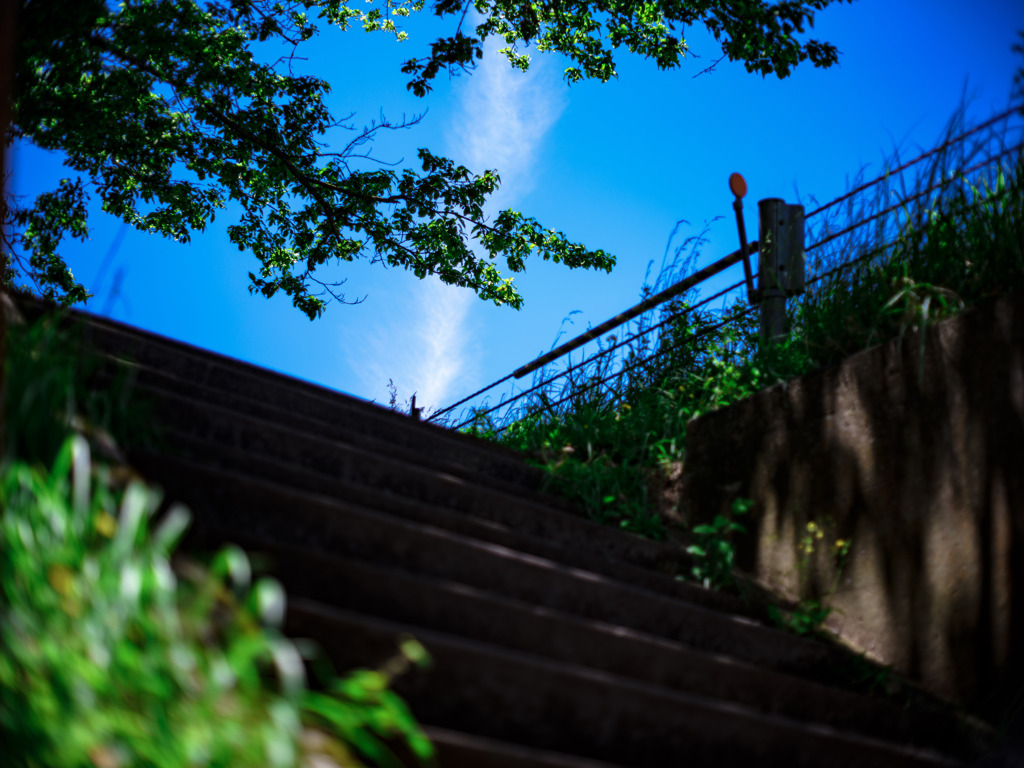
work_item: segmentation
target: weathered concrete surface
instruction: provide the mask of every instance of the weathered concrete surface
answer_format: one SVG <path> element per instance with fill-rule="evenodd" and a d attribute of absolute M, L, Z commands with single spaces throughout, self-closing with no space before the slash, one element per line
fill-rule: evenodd
<path fill-rule="evenodd" d="M 737 541 L 740 567 L 754 571 L 760 581 L 793 599 L 821 596 L 831 589 L 835 572 L 831 548 L 838 537 L 853 543 L 831 604 L 834 610 L 825 626 L 939 694 L 990 712 L 995 698 L 1023 689 L 1024 631 L 1024 295 L 999 300 L 934 326 L 926 332 L 922 358 L 918 333 L 864 352 L 833 367 L 764 391 L 740 403 L 690 422 L 681 494 L 681 507 L 693 523 L 708 518 L 738 495 L 754 499 L 749 536 Z M 809 558 L 797 553 L 810 521 L 824 526 L 826 535 Z"/>

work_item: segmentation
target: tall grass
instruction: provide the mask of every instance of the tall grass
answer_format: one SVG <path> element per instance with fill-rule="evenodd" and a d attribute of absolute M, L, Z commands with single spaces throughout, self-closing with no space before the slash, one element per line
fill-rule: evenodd
<path fill-rule="evenodd" d="M 1024 154 L 1013 146 L 1020 138 L 1005 122 L 960 143 L 948 140 L 964 132 L 964 106 L 949 123 L 939 149 L 910 173 L 893 174 L 811 220 L 808 233 L 808 290 L 788 306 L 789 333 L 779 344 L 760 345 L 757 312 L 741 299 L 716 310 L 690 293 L 634 321 L 592 357 L 569 360 L 560 375 L 544 370 L 535 375 L 533 391 L 513 409 L 478 414 L 466 430 L 528 453 L 547 473 L 547 489 L 579 501 L 590 518 L 658 539 L 687 526 L 687 517 L 670 496 L 684 456 L 688 420 L 776 383 L 834 363 L 855 352 L 924 327 L 988 299 L 1024 287 Z M 648 296 L 690 272 L 706 239 L 706 230 L 667 250 L 657 280 L 641 292 Z M 903 164 L 898 151 L 887 162 L 891 169 Z M 863 186 L 863 171 L 849 183 L 853 190 Z"/>

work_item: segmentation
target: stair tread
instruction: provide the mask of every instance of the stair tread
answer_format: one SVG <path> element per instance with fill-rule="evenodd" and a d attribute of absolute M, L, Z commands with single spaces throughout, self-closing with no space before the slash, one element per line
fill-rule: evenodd
<path fill-rule="evenodd" d="M 173 473 L 205 475 L 216 473 L 236 481 L 276 490 L 345 500 L 457 530 L 480 532 L 500 529 L 549 542 L 556 548 L 590 548 L 595 556 L 619 561 L 667 575 L 675 573 L 689 558 L 680 548 L 664 543 L 652 542 L 533 501 L 502 494 L 487 495 L 488 504 L 479 504 L 471 514 L 441 500 L 403 495 L 397 489 L 366 482 L 366 478 L 342 478 L 326 469 L 295 465 L 283 466 L 274 459 L 255 455 L 240 447 L 213 446 L 189 437 L 174 437 L 174 445 L 183 449 L 185 455 L 173 456 L 139 453 L 132 458 L 145 470 L 165 481 L 174 477 Z M 720 604 L 739 604 L 724 597 L 708 599 Z"/>
<path fill-rule="evenodd" d="M 488 484 L 497 489 L 540 498 L 539 486 L 542 478 L 542 473 L 519 457 L 515 464 L 505 456 L 491 456 L 486 443 L 476 447 L 472 452 L 463 445 L 452 446 L 442 451 L 435 443 L 428 452 L 407 446 L 397 446 L 382 437 L 347 429 L 346 425 L 287 410 L 274 403 L 232 393 L 150 369 L 141 369 L 134 381 L 135 392 L 158 403 L 166 399 L 190 402 L 198 408 L 213 407 L 226 412 L 238 412 L 249 418 L 276 425 L 298 435 L 314 435 L 342 446 L 449 473 L 474 481 L 486 480 Z M 562 500 L 548 497 L 546 503 L 564 509 L 571 509 L 572 505 Z M 496 460 L 505 468 L 504 476 L 494 476 Z M 513 467 L 519 472 L 517 477 L 511 477 Z"/>
<path fill-rule="evenodd" d="M 618 768 L 611 764 L 558 752 L 531 748 L 443 728 L 426 725 L 423 730 L 437 750 L 439 764 L 445 768 Z"/>
<path fill-rule="evenodd" d="M 306 434 L 290 426 L 271 422 L 221 407 L 205 404 L 201 407 L 189 400 L 170 395 L 161 401 L 161 416 L 175 420 L 166 430 L 165 439 L 172 444 L 203 446 L 209 455 L 215 455 L 222 449 L 239 451 L 243 460 L 255 454 L 271 459 L 285 466 L 293 465 L 318 471 L 329 476 L 379 486 L 419 498 L 434 498 L 440 503 L 447 501 L 469 511 L 498 504 L 519 508 L 541 505 L 560 515 L 570 515 L 554 499 L 537 494 L 527 498 L 517 489 L 506 490 L 493 487 L 482 474 L 468 478 L 406 462 L 396 456 L 368 452 L 350 444 L 317 435 Z M 656 545 L 634 536 L 637 545 L 656 550 Z M 588 522 L 596 530 L 606 528 Z"/>
<path fill-rule="evenodd" d="M 288 594 L 347 610 L 462 636 L 669 687 L 709 695 L 789 717 L 805 716 L 811 720 L 883 738 L 911 738 L 926 744 L 929 725 L 888 701 L 844 691 L 779 673 L 725 655 L 702 652 L 675 641 L 636 630 L 535 605 L 459 583 L 357 562 L 253 537 L 240 542 L 247 550 L 270 554 L 276 561 L 272 572 L 283 581 Z"/>
<path fill-rule="evenodd" d="M 292 543 L 411 570 L 431 576 L 448 578 L 555 608 L 570 606 L 573 613 L 671 636 L 710 651 L 725 652 L 762 663 L 773 663 L 790 671 L 803 672 L 827 666 L 832 659 L 830 648 L 765 626 L 747 617 L 730 614 L 626 584 L 587 570 L 458 534 L 429 524 L 401 519 L 373 510 L 335 500 L 308 498 L 303 506 L 282 507 L 265 487 L 245 498 L 245 508 L 234 513 L 219 511 L 220 518 L 208 521 L 222 528 L 235 526 L 252 534 L 291 539 Z M 234 493 L 214 487 L 202 505 L 204 511 L 218 509 L 217 494 L 228 500 Z M 313 508 L 322 512 L 317 518 L 308 515 Z"/>
<path fill-rule="evenodd" d="M 90 341 L 110 355 L 119 344 L 122 352 L 126 346 L 135 350 L 160 350 L 161 369 L 165 374 L 222 387 L 230 391 L 237 391 L 239 382 L 248 381 L 309 402 L 344 410 L 359 416 L 361 423 L 374 423 L 392 436 L 411 435 L 416 438 L 458 445 L 471 445 L 481 441 L 426 421 L 418 421 L 386 407 L 331 388 L 149 331 L 81 310 L 74 310 L 72 315 L 84 328 Z M 521 463 L 521 457 L 506 447 L 494 444 L 484 444 L 483 450 L 512 463 Z M 186 363 L 189 375 L 168 371 L 167 361 L 172 358 L 179 363 Z M 36 305 L 36 312 L 41 310 L 44 302 L 20 297 L 19 303 Z M 125 359 L 132 362 L 130 354 Z"/>
<path fill-rule="evenodd" d="M 450 727 L 449 720 L 463 721 L 462 729 L 498 740 L 514 734 L 529 746 L 560 751 L 571 745 L 582 748 L 571 753 L 635 765 L 653 765 L 684 758 L 692 765 L 719 765 L 740 759 L 755 760 L 757 765 L 820 766 L 953 766 L 961 764 L 927 748 L 911 747 L 819 724 L 803 722 L 597 670 L 426 629 L 415 629 L 413 634 L 434 659 L 430 671 L 413 673 L 397 681 L 397 690 L 411 702 L 414 714 L 435 725 Z M 317 640 L 332 659 L 348 664 L 352 654 L 386 656 L 388 643 L 410 632 L 408 626 L 330 607 L 297 597 L 290 602 L 287 623 L 288 632 Z M 443 691 L 465 689 L 465 699 L 445 698 Z"/>

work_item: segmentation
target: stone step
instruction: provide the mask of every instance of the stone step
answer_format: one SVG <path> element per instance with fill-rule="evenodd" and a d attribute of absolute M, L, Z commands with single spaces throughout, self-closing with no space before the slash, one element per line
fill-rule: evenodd
<path fill-rule="evenodd" d="M 491 489 L 542 503 L 569 512 L 577 512 L 571 503 L 542 494 L 538 489 L 540 483 L 539 472 L 520 459 L 521 477 L 514 481 L 495 475 L 485 458 L 489 445 L 481 441 L 473 441 L 454 450 L 433 454 L 394 445 L 383 439 L 350 430 L 346 424 L 288 413 L 273 405 L 239 398 L 232 393 L 193 383 L 174 380 L 157 371 L 141 368 L 135 373 L 134 394 L 148 402 L 167 419 L 200 421 L 208 408 L 210 423 L 239 418 L 261 424 L 271 424 L 283 434 L 309 435 L 328 442 L 340 450 L 346 450 L 370 457 L 375 456 L 420 469 L 459 478 L 475 485 L 485 484 Z"/>
<path fill-rule="evenodd" d="M 439 527 L 397 517 L 342 501 L 292 492 L 283 496 L 276 487 L 250 478 L 240 485 L 208 484 L 195 480 L 175 496 L 194 506 L 196 536 L 203 537 L 203 528 L 280 542 L 339 557 L 344 557 L 424 576 L 453 581 L 527 603 L 660 636 L 709 653 L 721 653 L 778 671 L 809 677 L 826 674 L 837 659 L 834 648 L 764 626 L 753 619 L 708 608 L 626 584 L 600 574 L 448 531 Z"/>
<path fill-rule="evenodd" d="M 523 498 L 520 493 L 496 490 L 486 475 L 475 475 L 470 479 L 425 467 L 391 454 L 374 453 L 355 447 L 351 443 L 301 431 L 291 426 L 268 421 L 210 404 L 167 394 L 158 401 L 160 418 L 171 424 L 169 442 L 173 445 L 175 435 L 184 435 L 212 446 L 218 445 L 243 450 L 246 454 L 269 459 L 280 464 L 285 472 L 291 465 L 314 470 L 328 476 L 373 487 L 389 489 L 393 493 L 474 514 L 493 505 L 526 508 L 537 501 Z"/>
<path fill-rule="evenodd" d="M 163 481 L 160 468 L 161 456 L 173 452 L 182 459 L 341 498 L 353 498 L 375 506 L 378 499 L 403 499 L 493 523 L 563 546 L 574 546 L 585 540 L 596 554 L 669 575 L 679 572 L 689 560 L 679 547 L 642 538 L 598 524 L 537 500 L 491 489 L 482 479 L 475 483 L 444 473 L 409 465 L 394 459 L 367 454 L 325 439 L 297 433 L 281 427 L 225 413 L 214 419 L 208 409 L 195 408 L 190 402 L 178 403 L 163 402 L 159 416 L 172 424 L 163 432 L 167 445 L 157 456 L 138 454 L 132 459 L 155 479 Z"/>
<path fill-rule="evenodd" d="M 414 634 L 434 660 L 428 672 L 416 671 L 396 681 L 396 690 L 407 699 L 420 722 L 502 741 L 638 768 L 673 765 L 704 766 L 738 765 L 853 768 L 934 768 L 961 765 L 930 750 L 908 747 L 826 726 L 759 713 L 741 705 L 709 699 L 578 665 L 544 658 L 431 630 L 418 629 Z M 286 622 L 288 635 L 315 639 L 339 668 L 383 662 L 409 627 L 299 598 L 291 601 Z"/>
<path fill-rule="evenodd" d="M 272 503 L 284 509 L 297 509 L 310 525 L 331 524 L 337 499 L 396 517 L 430 525 L 473 539 L 596 573 L 630 585 L 706 607 L 764 620 L 763 610 L 729 595 L 631 564 L 615 556 L 621 550 L 608 542 L 623 536 L 619 532 L 573 517 L 563 518 L 541 509 L 543 527 L 536 536 L 525 532 L 521 519 L 511 516 L 501 521 L 466 515 L 374 489 L 326 480 L 303 470 L 289 469 L 288 485 L 273 481 L 274 464 L 250 459 L 244 471 L 225 469 L 210 461 L 203 462 L 164 455 L 143 459 L 147 477 L 159 477 L 173 496 L 201 508 Z M 626 544 L 632 545 L 635 538 L 626 536 Z M 326 518 L 326 523 L 316 522 L 319 517 Z"/>
<path fill-rule="evenodd" d="M 424 732 L 434 745 L 439 765 L 445 768 L 617 768 L 610 764 L 550 751 L 530 748 L 442 728 L 425 727 Z"/>
<path fill-rule="evenodd" d="M 238 410 L 267 414 L 273 411 L 276 419 L 286 423 L 295 416 L 310 420 L 337 434 L 340 429 L 351 439 L 363 436 L 418 454 L 422 460 L 457 463 L 506 481 L 536 487 L 542 481 L 540 471 L 527 465 L 516 452 L 409 416 L 337 391 L 107 319 L 83 312 L 76 312 L 73 319 L 79 324 L 85 342 L 108 355 L 130 362 L 139 369 L 139 377 L 146 382 L 161 380 L 164 386 L 218 391 L 231 398 Z"/>
<path fill-rule="evenodd" d="M 582 619 L 556 609 L 542 608 L 460 583 L 329 555 L 311 553 L 308 549 L 243 535 L 234 542 L 274 563 L 272 573 L 282 581 L 289 596 L 307 598 L 327 606 L 393 621 L 407 627 L 409 632 L 427 629 L 524 652 L 554 661 L 575 664 L 679 691 L 741 705 L 762 713 L 807 720 L 878 738 L 966 755 L 971 754 L 952 719 L 943 724 L 880 698 L 854 694 L 778 673 L 719 654 L 701 653 L 680 643 L 600 621 Z M 214 536 L 225 541 L 232 538 L 232 532 L 224 531 Z"/>

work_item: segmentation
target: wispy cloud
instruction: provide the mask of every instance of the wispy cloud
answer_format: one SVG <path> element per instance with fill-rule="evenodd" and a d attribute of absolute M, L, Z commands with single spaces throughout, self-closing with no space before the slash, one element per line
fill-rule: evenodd
<path fill-rule="evenodd" d="M 384 386 L 390 379 L 397 389 L 399 406 L 404 408 L 412 394 L 416 394 L 417 406 L 440 407 L 464 388 L 456 379 L 473 375 L 472 354 L 467 348 L 467 316 L 475 298 L 470 292 L 449 287 L 435 277 L 418 280 L 409 274 L 391 271 L 389 275 L 388 297 L 377 291 L 376 296 L 388 303 L 368 329 L 364 325 L 358 334 L 349 333 L 348 354 L 350 363 L 358 372 L 366 395 L 385 404 L 390 397 Z"/>
<path fill-rule="evenodd" d="M 526 74 L 512 69 L 495 45 L 489 44 L 475 72 L 457 82 L 458 103 L 450 120 L 444 152 L 475 173 L 496 168 L 503 183 L 491 200 L 489 214 L 514 205 L 531 190 L 535 176 L 535 168 L 545 135 L 565 108 L 558 77 L 547 62 L 535 61 Z M 479 301 L 471 291 L 445 285 L 434 277 L 410 286 L 408 308 L 400 312 L 400 321 L 365 340 L 377 350 L 370 364 L 362 362 L 365 384 L 376 393 L 391 376 L 403 401 L 415 391 L 418 405 L 440 407 L 469 390 L 479 379 L 477 362 L 481 341 L 473 336 L 473 313 Z M 384 375 L 380 353 L 385 352 L 392 372 Z"/>
<path fill-rule="evenodd" d="M 536 161 L 544 136 L 559 117 L 564 107 L 563 90 L 551 86 L 559 82 L 550 61 L 535 60 L 526 74 L 512 69 L 504 56 L 497 52 L 498 45 L 492 40 L 488 44 L 483 60 L 466 85 L 453 131 L 456 140 L 448 150 L 474 170 L 497 169 L 502 177 L 502 184 L 493 202 L 500 207 L 511 205 L 532 189 Z"/>

